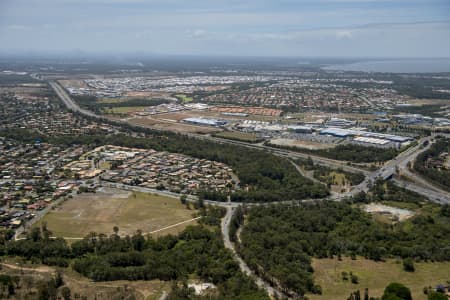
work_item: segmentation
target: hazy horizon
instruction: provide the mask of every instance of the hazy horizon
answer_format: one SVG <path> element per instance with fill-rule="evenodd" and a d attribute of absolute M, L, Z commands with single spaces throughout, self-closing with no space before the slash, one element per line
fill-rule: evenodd
<path fill-rule="evenodd" d="M 218 1 L 194 0 L 189 2 L 178 0 L 57 0 L 2 0 L 0 4 L 0 54 L 44 55 L 124 55 L 161 56 L 265 57 L 366 58 L 448 58 L 450 45 L 450 3 L 445 0 L 315 0 L 252 0 L 242 1 L 232 0 Z"/>

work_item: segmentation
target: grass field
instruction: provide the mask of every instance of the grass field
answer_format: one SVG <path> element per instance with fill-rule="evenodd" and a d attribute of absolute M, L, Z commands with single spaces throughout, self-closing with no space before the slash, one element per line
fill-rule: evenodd
<path fill-rule="evenodd" d="M 105 108 L 105 110 L 104 110 L 106 114 L 127 114 L 129 113 L 143 110 L 144 107 L 140 106 L 128 106 L 126 107 L 121 107 Z"/>
<path fill-rule="evenodd" d="M 346 181 L 346 176 L 344 174 L 336 172 L 332 171 L 334 172 L 329 173 L 331 174 L 329 175 L 334 177 L 334 184 L 337 185 L 341 186 L 345 185 Z"/>
<path fill-rule="evenodd" d="M 189 210 L 176 199 L 157 195 L 140 193 L 134 193 L 113 189 L 106 189 L 102 192 L 98 192 L 94 194 L 82 194 L 66 201 L 60 206 L 46 215 L 36 226 L 40 226 L 41 221 L 46 221 L 48 228 L 52 231 L 54 236 L 76 238 L 83 237 L 92 232 L 111 234 L 114 226 L 118 226 L 120 235 L 134 234 L 139 228 L 144 233 L 155 231 L 193 218 L 194 210 Z M 177 233 L 181 231 L 190 224 L 194 224 L 194 221 L 173 227 L 158 232 L 157 235 L 162 235 L 170 233 Z"/>
<path fill-rule="evenodd" d="M 271 144 L 275 144 L 276 145 L 293 147 L 309 149 L 309 150 L 328 149 L 333 148 L 337 145 L 333 144 L 329 144 L 311 141 L 299 140 L 288 139 L 282 138 L 275 138 L 270 141 Z"/>
<path fill-rule="evenodd" d="M 188 103 L 193 101 L 193 98 L 183 94 L 177 94 L 175 97 L 179 98 L 182 102 L 183 104 Z"/>
<path fill-rule="evenodd" d="M 235 132 L 225 131 L 223 132 L 222 132 L 215 134 L 215 136 L 228 139 L 232 139 L 249 142 L 256 142 L 259 140 L 255 133 Z"/>
<path fill-rule="evenodd" d="M 314 279 L 317 284 L 321 285 L 323 291 L 323 295 L 308 295 L 309 299 L 318 300 L 345 300 L 354 291 L 359 289 L 362 293 L 367 287 L 371 297 L 380 297 L 383 293 L 385 287 L 392 282 L 399 282 L 406 285 L 411 289 L 414 300 L 424 300 L 428 298 L 423 293 L 423 287 L 428 286 L 435 286 L 440 283 L 445 284 L 447 280 L 450 280 L 450 262 L 438 263 L 415 263 L 416 271 L 412 273 L 403 271 L 402 264 L 392 260 L 385 262 L 376 262 L 360 258 L 353 260 L 349 258 L 343 258 L 341 262 L 336 259 L 313 259 Z M 359 280 L 359 284 L 353 284 L 349 281 L 343 281 L 341 275 L 344 271 L 348 273 L 352 272 L 358 276 Z"/>

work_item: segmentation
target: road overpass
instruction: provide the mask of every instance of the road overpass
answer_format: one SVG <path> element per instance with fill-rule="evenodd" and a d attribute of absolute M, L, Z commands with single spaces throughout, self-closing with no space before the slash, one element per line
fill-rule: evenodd
<path fill-rule="evenodd" d="M 208 140 L 218 143 L 236 145 L 252 149 L 264 150 L 281 157 L 285 157 L 292 160 L 299 158 L 306 159 L 311 158 L 315 164 L 336 168 L 341 168 L 345 171 L 356 173 L 360 172 L 366 176 L 365 180 L 348 193 L 342 194 L 343 197 L 355 195 L 360 192 L 367 192 L 376 179 L 389 179 L 393 177 L 399 167 L 404 169 L 408 162 L 412 161 L 416 158 L 418 154 L 426 150 L 421 145 L 426 141 L 430 142 L 433 136 L 422 138 L 417 145 L 412 147 L 401 153 L 395 158 L 385 163 L 383 167 L 373 172 L 370 172 L 364 169 L 349 165 L 345 162 L 339 161 L 318 156 L 270 147 L 265 145 L 255 144 L 225 139 L 204 135 L 189 133 L 183 133 L 187 136 L 202 140 Z M 110 120 L 107 118 L 96 114 L 88 110 L 81 108 L 58 83 L 54 81 L 49 81 L 50 85 L 69 110 L 80 113 L 80 114 L 103 121 Z M 433 186 L 429 186 L 422 185 L 420 192 L 431 200 L 436 202 L 440 196 L 439 203 L 443 202 L 450 203 L 450 198 L 446 192 L 440 190 Z M 410 190 L 415 191 L 420 190 L 415 186 L 402 182 L 404 187 Z M 111 120 L 115 122 L 130 125 L 127 121 L 117 120 Z M 150 128 L 146 126 L 131 124 L 137 127 Z M 418 176 L 413 176 L 412 180 L 418 180 Z M 399 179 L 393 182 L 398 183 Z"/>

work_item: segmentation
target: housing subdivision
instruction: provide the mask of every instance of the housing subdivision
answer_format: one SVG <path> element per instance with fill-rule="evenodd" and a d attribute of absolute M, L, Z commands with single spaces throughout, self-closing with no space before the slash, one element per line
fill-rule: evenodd
<path fill-rule="evenodd" d="M 185 155 L 166 152 L 160 152 L 150 149 L 141 149 L 121 147 L 108 145 L 97 148 L 83 155 L 80 160 L 67 165 L 65 169 L 70 170 L 76 178 L 88 179 L 99 175 L 101 180 L 120 184 L 131 185 L 186 194 L 196 194 L 199 189 L 222 191 L 231 191 L 237 188 L 238 181 L 237 176 L 233 175 L 233 170 L 223 163 L 190 157 Z"/>

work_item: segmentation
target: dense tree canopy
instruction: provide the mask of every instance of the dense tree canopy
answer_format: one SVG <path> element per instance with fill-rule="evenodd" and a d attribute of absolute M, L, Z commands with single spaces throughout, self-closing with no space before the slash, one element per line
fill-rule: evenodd
<path fill-rule="evenodd" d="M 325 149 L 311 150 L 302 148 L 286 146 L 280 146 L 270 143 L 266 143 L 272 147 L 283 148 L 308 154 L 322 156 L 328 158 L 337 160 L 348 161 L 356 163 L 364 163 L 381 162 L 385 161 L 390 160 L 399 154 L 399 151 L 393 148 L 386 148 L 388 149 L 373 147 L 369 147 L 358 145 L 351 144 L 339 145 L 333 148 Z"/>
<path fill-rule="evenodd" d="M 439 214 L 420 214 L 406 221 L 394 224 L 388 224 L 377 222 L 368 214 L 348 202 L 340 202 L 323 201 L 315 203 L 306 203 L 288 207 L 276 205 L 249 209 L 248 220 L 242 230 L 240 252 L 245 258 L 251 268 L 269 280 L 278 280 L 283 287 L 302 294 L 308 291 L 312 292 L 316 290 L 311 276 L 313 271 L 310 262 L 311 257 L 323 258 L 338 255 L 361 256 L 375 260 L 381 260 L 392 257 L 410 258 L 422 260 L 450 261 L 450 218 Z"/>
<path fill-rule="evenodd" d="M 431 146 L 429 150 L 422 152 L 424 153 L 419 154 L 414 164 L 414 170 L 446 190 L 450 191 L 450 170 L 445 165 L 445 161 L 450 151 L 450 139 L 440 138 L 436 143 Z"/>
<path fill-rule="evenodd" d="M 233 258 L 231 252 L 224 247 L 219 229 L 216 225 L 223 215 L 223 209 L 212 208 L 203 210 L 205 217 L 204 221 L 209 227 L 201 225 L 189 227 L 177 235 L 168 235 L 157 238 L 145 237 L 138 231 L 133 236 L 119 237 L 116 232 L 108 236 L 101 234 L 91 233 L 82 240 L 74 242 L 69 246 L 64 239 L 50 239 L 50 233 L 45 227 L 33 229 L 25 240 L 4 242 L 0 249 L 3 255 L 18 256 L 23 257 L 33 262 L 41 262 L 45 264 L 66 267 L 70 266 L 79 273 L 95 281 L 128 280 L 148 280 L 157 279 L 166 281 L 183 282 L 191 278 L 197 278 L 217 285 L 217 290 L 213 296 L 206 298 L 182 292 L 183 288 L 175 289 L 170 299 L 245 299 L 268 300 L 266 293 L 258 289 L 253 280 L 241 273 L 238 265 Z"/>

